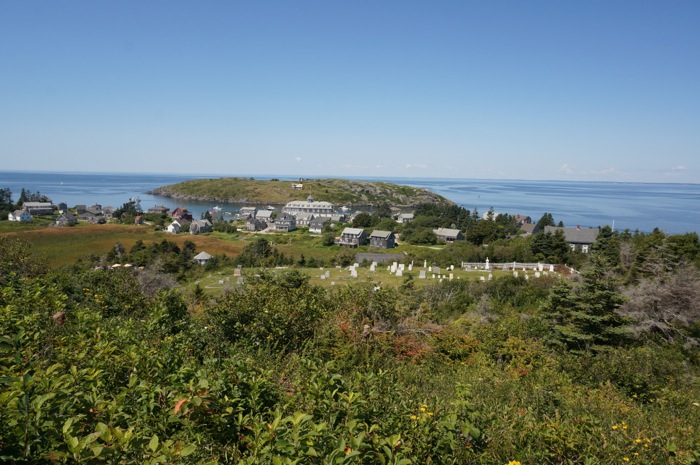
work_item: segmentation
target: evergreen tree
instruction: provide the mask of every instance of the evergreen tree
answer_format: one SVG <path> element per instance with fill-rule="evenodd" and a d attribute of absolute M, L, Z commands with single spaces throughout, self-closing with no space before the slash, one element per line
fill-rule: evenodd
<path fill-rule="evenodd" d="M 536 225 L 536 229 L 539 231 L 544 231 L 546 225 L 547 226 L 554 226 L 555 224 L 552 214 L 550 213 L 545 212 L 541 218 L 537 221 Z"/>
<path fill-rule="evenodd" d="M 604 347 L 618 344 L 626 341 L 625 320 L 617 311 L 624 301 L 623 296 L 616 291 L 616 283 L 609 272 L 610 264 L 602 254 L 593 253 L 590 257 L 589 263 L 582 273 L 582 283 L 575 287 L 566 282 L 552 289 L 548 300 L 543 309 L 553 320 L 553 336 L 555 341 L 573 352 L 597 351 Z"/>

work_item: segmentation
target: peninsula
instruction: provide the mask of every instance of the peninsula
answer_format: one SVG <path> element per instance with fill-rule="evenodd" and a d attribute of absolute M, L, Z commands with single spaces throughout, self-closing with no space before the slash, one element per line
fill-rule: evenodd
<path fill-rule="evenodd" d="M 355 206 L 372 206 L 385 203 L 395 207 L 410 207 L 423 203 L 433 203 L 447 205 L 454 205 L 452 201 L 425 189 L 389 183 L 329 178 L 325 179 L 304 179 L 297 182 L 275 180 L 255 180 L 250 178 L 226 177 L 228 178 L 191 180 L 154 189 L 147 193 L 177 199 L 203 201 L 215 203 L 256 204 L 283 205 L 291 201 L 310 196 L 316 199 L 350 207 Z"/>

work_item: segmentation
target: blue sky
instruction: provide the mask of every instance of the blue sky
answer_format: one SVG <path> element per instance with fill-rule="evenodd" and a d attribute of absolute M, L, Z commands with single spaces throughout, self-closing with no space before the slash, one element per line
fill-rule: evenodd
<path fill-rule="evenodd" d="M 700 183 L 700 1 L 690 0 L 669 2 L 647 1 L 327 1 L 35 1 L 0 3 L 0 157 L 2 170 L 87 171 L 300 175 L 540 179 Z"/>

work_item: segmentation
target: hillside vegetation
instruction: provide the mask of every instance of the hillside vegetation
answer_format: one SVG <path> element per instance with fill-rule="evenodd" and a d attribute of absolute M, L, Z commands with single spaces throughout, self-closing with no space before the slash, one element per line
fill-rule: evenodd
<path fill-rule="evenodd" d="M 295 182 L 271 180 L 267 181 L 244 178 L 220 178 L 218 179 L 196 179 L 157 188 L 148 193 L 172 198 L 205 201 L 218 203 L 257 204 L 282 205 L 294 200 L 306 199 L 310 194 L 315 200 L 331 202 L 336 205 L 375 205 L 386 202 L 390 205 L 400 207 L 414 206 L 421 203 L 435 203 L 449 205 L 454 204 L 447 199 L 424 189 L 381 182 L 335 179 L 323 179 L 307 180 L 303 182 L 303 189 L 292 189 Z"/>

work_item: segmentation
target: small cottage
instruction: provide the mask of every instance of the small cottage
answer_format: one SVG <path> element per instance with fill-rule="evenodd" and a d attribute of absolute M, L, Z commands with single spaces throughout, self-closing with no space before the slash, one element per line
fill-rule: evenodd
<path fill-rule="evenodd" d="M 210 260 L 214 257 L 206 252 L 203 251 L 201 252 L 192 258 L 202 266 L 204 265 Z"/>
<path fill-rule="evenodd" d="M 367 243 L 367 237 L 364 229 L 360 228 L 345 228 L 342 233 L 340 237 L 336 238 L 335 242 L 336 244 L 351 247 L 356 247 L 364 245 Z"/>
<path fill-rule="evenodd" d="M 457 229 L 441 228 L 433 230 L 433 231 L 437 238 L 438 242 L 451 243 L 457 241 L 464 240 L 464 234 L 459 230 Z"/>
<path fill-rule="evenodd" d="M 213 230 L 213 226 L 211 222 L 205 219 L 206 220 L 193 220 L 189 227 L 190 234 L 195 235 L 202 233 L 210 232 Z"/>
<path fill-rule="evenodd" d="M 23 209 L 21 210 L 17 210 L 13 212 L 9 213 L 8 218 L 9 221 L 22 222 L 32 222 L 32 216 L 28 210 Z"/>
<path fill-rule="evenodd" d="M 396 247 L 395 241 L 395 237 L 394 233 L 390 231 L 374 230 L 369 237 L 369 246 L 374 248 L 387 249 Z"/>

